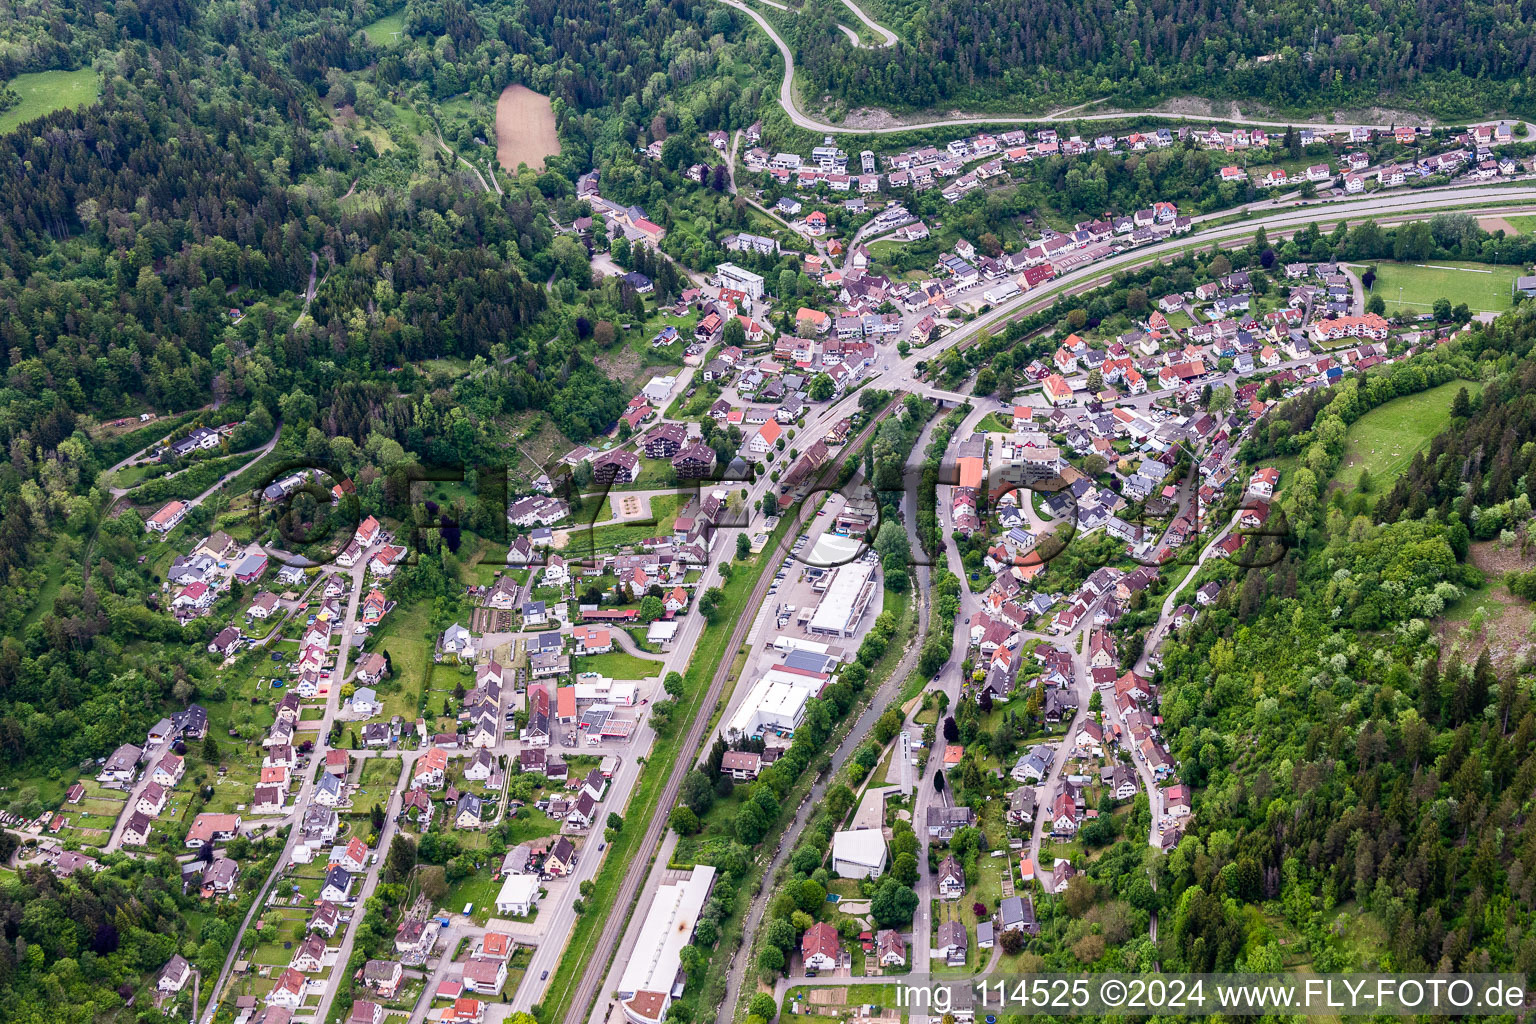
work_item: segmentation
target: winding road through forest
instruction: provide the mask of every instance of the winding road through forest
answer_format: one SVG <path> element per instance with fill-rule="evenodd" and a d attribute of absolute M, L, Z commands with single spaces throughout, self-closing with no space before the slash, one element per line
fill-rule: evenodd
<path fill-rule="evenodd" d="M 860 8 L 851 0 L 842 0 L 845 6 L 867 27 L 882 37 L 881 47 L 890 47 L 896 45 L 897 39 L 895 33 L 875 22 Z"/>
<path fill-rule="evenodd" d="M 983 115 L 963 114 L 937 119 L 875 127 L 853 127 L 825 122 L 805 113 L 800 107 L 794 81 L 794 57 L 789 46 L 765 18 L 741 0 L 717 0 L 753 18 L 777 46 L 784 60 L 784 73 L 779 92 L 779 103 L 794 124 L 800 127 L 827 134 L 880 135 L 927 129 L 971 125 L 1036 124 L 1067 122 L 1116 121 L 1139 117 L 1195 122 L 1245 125 L 1266 128 L 1284 129 L 1289 127 L 1336 130 L 1360 127 L 1389 131 L 1395 125 L 1352 123 L 1337 121 L 1279 121 L 1247 117 L 1240 114 L 1229 116 L 1150 110 L 1133 110 L 1096 113 L 1077 113 L 1084 104 L 1049 113 L 1026 115 Z M 842 0 L 865 25 L 888 39 L 884 46 L 895 45 L 895 34 L 874 22 L 850 0 Z M 1506 118 L 1504 123 L 1525 124 L 1527 136 L 1536 131 L 1536 124 Z M 775 2 L 774 7 L 789 10 Z"/>

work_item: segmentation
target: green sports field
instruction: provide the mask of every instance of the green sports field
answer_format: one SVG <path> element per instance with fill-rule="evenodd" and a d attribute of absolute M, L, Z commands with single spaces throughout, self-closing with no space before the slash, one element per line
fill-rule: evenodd
<path fill-rule="evenodd" d="M 97 99 L 99 80 L 94 68 L 85 68 L 77 71 L 49 71 L 19 75 L 5 84 L 21 96 L 21 102 L 16 106 L 0 114 L 0 134 L 7 133 L 24 123 L 61 109 L 82 106 Z"/>
<path fill-rule="evenodd" d="M 1519 267 L 1462 262 L 1442 261 L 1414 264 L 1384 261 L 1374 264 L 1377 276 L 1370 294 L 1382 296 L 1389 314 L 1401 311 L 1412 314 L 1429 312 L 1437 299 L 1446 297 L 1454 306 L 1464 302 L 1474 313 L 1503 311 L 1512 305 L 1511 290 L 1512 282 L 1521 272 Z"/>
<path fill-rule="evenodd" d="M 1474 399 L 1482 388 L 1480 383 L 1453 381 L 1435 389 L 1393 400 L 1368 413 L 1349 427 L 1346 434 L 1346 455 L 1334 477 L 1334 481 L 1352 489 L 1357 484 L 1362 468 L 1369 469 L 1372 480 L 1372 491 L 1378 493 L 1387 490 L 1406 469 L 1415 454 L 1446 426 L 1456 393 L 1463 386 Z"/>

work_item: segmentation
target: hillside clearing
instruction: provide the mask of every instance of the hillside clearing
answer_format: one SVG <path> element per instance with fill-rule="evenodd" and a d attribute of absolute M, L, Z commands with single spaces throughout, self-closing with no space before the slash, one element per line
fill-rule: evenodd
<path fill-rule="evenodd" d="M 362 28 L 363 33 L 374 46 L 386 47 L 400 41 L 404 35 L 405 23 L 405 12 L 403 8 L 398 12 L 381 18 Z"/>
<path fill-rule="evenodd" d="M 94 68 L 86 68 L 76 71 L 51 71 L 22 74 L 5 84 L 20 95 L 21 101 L 17 106 L 0 114 L 0 133 L 7 133 L 27 122 L 59 110 L 83 106 L 95 101 L 98 95 L 99 80 Z"/>
<path fill-rule="evenodd" d="M 1368 469 L 1371 475 L 1373 489 L 1379 492 L 1390 488 L 1412 459 L 1448 422 L 1452 403 L 1458 390 L 1465 387 L 1474 398 L 1482 387 L 1475 382 L 1453 381 L 1431 390 L 1393 400 L 1371 411 L 1349 427 L 1346 436 L 1346 455 L 1334 477 L 1335 482 L 1351 488 L 1357 485 L 1361 470 Z"/>
<path fill-rule="evenodd" d="M 498 99 L 496 109 L 496 140 L 498 162 L 508 173 L 515 173 L 520 165 L 525 164 L 536 171 L 543 168 L 546 157 L 559 154 L 561 150 L 551 103 L 548 97 L 534 92 L 523 85 L 514 84 L 506 87 Z"/>

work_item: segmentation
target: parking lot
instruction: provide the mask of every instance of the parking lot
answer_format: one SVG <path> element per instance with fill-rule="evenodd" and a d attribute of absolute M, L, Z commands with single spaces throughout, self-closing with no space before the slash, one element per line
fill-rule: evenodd
<path fill-rule="evenodd" d="M 849 508 L 850 500 L 842 494 L 832 494 L 809 521 L 803 533 L 795 540 L 790 553 L 777 568 L 768 592 L 766 611 L 773 617 L 760 624 L 762 642 L 771 643 L 782 636 L 791 640 L 827 644 L 831 647 L 851 651 L 856 645 L 854 639 L 810 633 L 808 627 L 829 583 L 840 566 L 847 565 L 850 572 L 862 560 L 874 561 L 876 557 L 873 551 L 857 537 L 840 535 L 834 529 L 839 516 Z M 861 625 L 870 622 L 880 613 L 882 594 L 877 593 L 860 619 Z"/>

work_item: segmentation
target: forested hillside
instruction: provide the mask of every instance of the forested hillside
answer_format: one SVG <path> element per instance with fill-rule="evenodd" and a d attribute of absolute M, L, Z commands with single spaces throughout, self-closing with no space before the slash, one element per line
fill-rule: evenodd
<path fill-rule="evenodd" d="M 1281 109 L 1402 104 L 1447 117 L 1473 117 L 1495 110 L 1520 110 L 1531 101 L 1529 77 L 1536 68 L 1536 4 L 1441 0 L 1409 5 L 1381 5 L 1358 0 L 1237 6 L 1209 0 L 1152 0 L 1122 5 L 1105 0 L 1009 0 L 936 5 L 905 0 L 876 0 L 868 9 L 902 38 L 890 49 L 851 49 L 834 24 L 848 15 L 839 0 L 811 0 L 790 26 L 798 35 L 797 67 L 809 78 L 808 96 L 828 92 L 854 106 L 866 104 L 906 109 L 952 104 L 974 109 L 1050 109 L 1100 97 L 1128 106 L 1186 94 L 1257 101 Z"/>
<path fill-rule="evenodd" d="M 209 978 L 216 975 L 235 937 L 240 916 L 252 897 L 248 886 L 242 900 L 229 902 L 210 913 L 196 897 L 183 892 L 179 865 L 169 855 L 154 859 L 119 858 L 110 867 L 63 878 L 40 866 L 28 866 L 8 885 L 0 887 L 0 1017 L 17 1024 L 111 1020 L 137 992 L 146 973 L 158 971 L 173 955 L 180 954 Z M 161 1021 L 169 1019 L 151 1006 L 140 1004 L 138 1019 Z M 0 850 L 8 857 L 18 841 L 8 832 L 0 840 Z M 261 846 L 252 852 L 275 854 L 275 847 Z M 240 839 L 242 855 L 250 845 Z"/>

